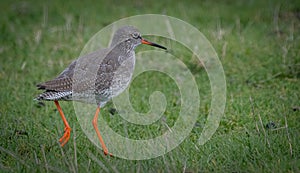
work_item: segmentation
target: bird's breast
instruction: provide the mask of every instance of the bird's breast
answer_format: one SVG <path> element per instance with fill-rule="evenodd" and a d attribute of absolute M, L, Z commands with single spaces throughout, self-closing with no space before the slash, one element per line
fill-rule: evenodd
<path fill-rule="evenodd" d="M 130 82 L 134 71 L 135 63 L 135 56 L 133 52 L 131 55 L 127 57 L 121 56 L 118 57 L 120 64 L 113 74 L 112 79 L 111 87 L 110 88 L 112 92 L 112 96 L 114 96 L 118 95 L 125 90 L 128 86 Z"/>

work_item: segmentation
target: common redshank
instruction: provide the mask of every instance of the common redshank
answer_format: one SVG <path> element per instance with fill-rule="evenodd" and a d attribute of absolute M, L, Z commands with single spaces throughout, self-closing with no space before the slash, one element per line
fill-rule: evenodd
<path fill-rule="evenodd" d="M 113 37 L 110 47 L 96 51 L 78 58 L 74 61 L 59 75 L 54 79 L 37 85 L 37 88 L 45 91 L 35 98 L 36 100 L 45 101 L 54 101 L 55 104 L 62 119 L 65 127 L 63 136 L 59 140 L 61 146 L 64 146 L 68 142 L 71 133 L 71 129 L 60 106 L 58 101 L 71 101 L 90 102 L 91 98 L 96 99 L 97 108 L 92 123 L 100 142 L 105 155 L 108 155 L 108 150 L 103 140 L 97 125 L 98 117 L 100 110 L 105 104 L 108 101 L 119 94 L 127 88 L 130 82 L 134 70 L 135 62 L 135 54 L 134 49 L 141 44 L 145 44 L 167 50 L 167 48 L 152 42 L 143 39 L 138 29 L 132 26 L 123 26 L 116 31 Z M 94 80 L 90 77 L 86 76 L 89 69 L 79 67 L 85 65 L 79 65 L 82 61 L 89 65 L 96 65 L 97 69 Z M 75 77 L 76 73 L 80 73 L 79 76 Z M 77 69 L 75 68 L 81 68 L 81 71 Z M 81 95 L 78 97 L 74 95 Z"/>

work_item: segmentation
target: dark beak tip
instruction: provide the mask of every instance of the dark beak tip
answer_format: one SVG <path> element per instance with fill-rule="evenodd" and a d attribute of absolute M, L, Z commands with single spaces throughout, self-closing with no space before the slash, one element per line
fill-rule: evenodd
<path fill-rule="evenodd" d="M 148 41 L 144 39 L 143 40 L 142 38 L 141 43 L 144 44 L 156 47 L 166 50 L 168 49 L 166 48 L 165 47 L 155 43 Z"/>

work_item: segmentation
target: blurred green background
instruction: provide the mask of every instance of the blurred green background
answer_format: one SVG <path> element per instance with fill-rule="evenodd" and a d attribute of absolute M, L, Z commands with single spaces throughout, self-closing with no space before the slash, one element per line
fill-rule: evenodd
<path fill-rule="evenodd" d="M 299 136 L 300 130 L 300 34 L 300 1 L 262 1 L 256 0 L 240 1 L 104 1 L 0 1 L 0 28 L 1 32 L 0 43 L 0 134 L 0 172 L 300 172 L 300 148 Z M 73 130 L 69 143 L 63 148 L 59 147 L 58 140 L 63 133 L 63 124 L 52 102 L 40 103 L 32 100 L 39 93 L 34 86 L 38 83 L 54 78 L 74 59 L 79 55 L 86 42 L 97 32 L 110 23 L 128 16 L 148 13 L 163 14 L 179 18 L 193 25 L 203 33 L 215 48 L 224 68 L 227 84 L 227 98 L 225 114 L 222 118 L 219 128 L 210 141 L 203 145 L 197 143 L 210 107 L 209 85 L 205 71 L 194 61 L 184 59 L 200 86 L 201 103 L 199 119 L 191 133 L 179 147 L 161 157 L 142 161 L 132 161 L 107 157 L 89 141 L 80 128 L 71 103 L 60 103 Z M 175 100 L 181 97 L 176 94 L 176 85 L 163 74 L 144 74 L 133 82 L 132 101 L 136 109 L 142 112 L 148 112 L 148 96 L 157 89 L 175 97 L 167 98 L 168 108 L 165 114 L 168 119 L 176 118 L 180 109 Z M 113 115 L 111 102 L 101 111 L 101 116 L 120 133 L 124 133 L 124 123 L 117 113 Z M 156 136 L 155 126 L 148 128 L 126 126 L 128 131 L 147 136 L 150 128 Z M 163 83 L 152 83 L 156 80 L 168 81 Z M 159 122 L 156 127 L 162 128 Z M 143 88 L 149 88 L 146 92 Z"/>

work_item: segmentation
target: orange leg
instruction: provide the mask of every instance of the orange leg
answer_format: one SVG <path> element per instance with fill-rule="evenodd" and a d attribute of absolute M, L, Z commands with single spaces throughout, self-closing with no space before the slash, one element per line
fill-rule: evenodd
<path fill-rule="evenodd" d="M 59 140 L 60 143 L 62 147 L 67 143 L 70 137 L 71 131 L 71 129 L 67 121 L 61 108 L 58 102 L 59 101 L 54 101 L 55 104 L 57 108 L 62 119 L 65 126 L 64 133 L 64 134 Z"/>
<path fill-rule="evenodd" d="M 100 111 L 100 107 L 97 107 L 92 123 L 96 132 L 102 147 L 105 155 L 109 154 L 108 153 L 108 150 L 103 140 L 99 130 L 98 127 L 97 123 L 98 119 L 98 116 Z M 112 156 L 112 154 L 109 155 Z"/>

